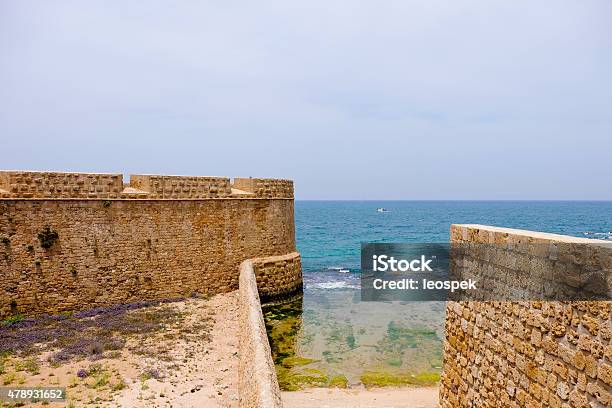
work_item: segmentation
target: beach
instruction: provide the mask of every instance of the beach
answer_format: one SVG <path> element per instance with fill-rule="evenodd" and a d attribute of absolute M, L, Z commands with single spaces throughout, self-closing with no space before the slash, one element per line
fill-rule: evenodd
<path fill-rule="evenodd" d="M 309 408 L 313 407 L 330 408 L 438 408 L 438 387 L 411 388 L 413 387 L 368 389 L 361 387 L 349 390 L 316 388 L 297 392 L 283 392 L 282 397 L 286 408 Z"/>

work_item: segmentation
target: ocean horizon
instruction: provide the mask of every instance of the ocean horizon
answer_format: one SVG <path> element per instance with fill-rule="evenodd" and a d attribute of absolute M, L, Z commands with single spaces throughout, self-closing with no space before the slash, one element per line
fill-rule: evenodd
<path fill-rule="evenodd" d="M 523 229 L 589 238 L 612 239 L 612 201 L 522 200 L 352 200 L 295 200 L 296 239 L 298 249 L 302 256 L 304 272 L 324 271 L 328 267 L 344 267 L 352 270 L 359 267 L 359 251 L 361 242 L 421 242 L 425 243 L 448 242 L 450 225 L 460 223 L 490 225 L 500 227 Z M 377 208 L 385 208 L 387 212 L 377 212 Z"/>

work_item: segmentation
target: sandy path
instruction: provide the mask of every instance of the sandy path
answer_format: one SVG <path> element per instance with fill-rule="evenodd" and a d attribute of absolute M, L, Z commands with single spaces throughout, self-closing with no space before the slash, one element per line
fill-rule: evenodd
<path fill-rule="evenodd" d="M 140 308 L 123 313 L 110 313 L 95 316 L 102 323 L 90 325 L 81 337 L 86 338 L 100 336 L 107 344 L 110 338 L 124 341 L 115 350 L 98 352 L 93 359 L 77 356 L 56 364 L 49 359 L 59 348 L 32 347 L 34 351 L 24 356 L 18 354 L 0 355 L 0 385 L 41 387 L 66 387 L 68 400 L 62 405 L 71 408 L 89 407 L 94 408 L 147 408 L 236 407 L 238 403 L 238 342 L 237 338 L 238 314 L 238 291 L 208 298 L 194 298 Z M 52 325 L 59 334 L 73 326 L 80 330 L 84 321 L 91 322 L 93 318 L 71 318 Z M 77 329 L 71 329 L 69 336 L 64 334 L 61 343 L 64 349 L 74 343 L 81 349 L 88 349 L 89 343 L 81 345 Z M 110 323 L 142 328 L 131 334 L 114 329 L 112 336 L 102 335 Z M 25 327 L 18 335 L 27 337 L 46 326 L 41 322 L 41 326 Z M 43 407 L 42 402 L 25 404 L 28 406 Z M 7 328 L 3 334 L 9 339 Z M 0 331 L 0 343 L 4 340 Z"/>
<path fill-rule="evenodd" d="M 205 309 L 214 321 L 209 342 L 189 343 L 180 342 L 174 345 L 174 354 L 180 362 L 173 376 L 160 381 L 153 379 L 147 380 L 147 389 L 143 390 L 142 384 L 137 381 L 132 381 L 129 386 L 114 402 L 117 406 L 134 408 L 141 407 L 165 407 L 180 408 L 203 407 L 236 407 L 238 403 L 237 375 L 238 367 L 238 341 L 237 337 L 238 301 L 238 291 L 215 296 L 206 302 Z M 192 317 L 198 318 L 197 310 Z"/>
<path fill-rule="evenodd" d="M 316 388 L 293 392 L 282 392 L 282 398 L 286 408 L 309 408 L 313 407 L 326 408 L 421 408 L 438 408 L 438 387 L 418 388 L 405 387 L 403 388 L 382 388 L 367 390 L 365 388 L 337 389 Z"/>

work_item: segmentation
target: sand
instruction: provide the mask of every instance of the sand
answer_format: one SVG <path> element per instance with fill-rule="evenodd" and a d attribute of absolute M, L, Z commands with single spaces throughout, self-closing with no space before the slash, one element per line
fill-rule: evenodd
<path fill-rule="evenodd" d="M 46 406 L 86 407 L 236 407 L 238 403 L 238 342 L 237 338 L 238 308 L 238 291 L 205 299 L 190 299 L 153 306 L 131 312 L 141 317 L 143 312 L 158 316 L 169 316 L 166 324 L 162 323 L 162 329 L 144 333 L 140 335 L 125 335 L 126 345 L 118 350 L 105 353 L 103 358 L 71 360 L 60 364 L 52 364 L 48 358 L 57 350 L 49 349 L 23 357 L 17 354 L 4 360 L 4 372 L 0 372 L 0 385 L 21 387 L 34 386 L 66 387 L 68 399 L 64 404 L 54 403 Z M 40 403 L 27 403 L 26 406 L 44 406 Z M 85 377 L 78 376 L 79 371 L 88 371 Z M 29 369 L 25 361 L 30 361 L 34 368 Z"/>
<path fill-rule="evenodd" d="M 282 398 L 286 408 L 309 408 L 313 407 L 324 408 L 400 408 L 438 408 L 438 387 L 416 388 L 411 387 L 395 388 L 379 388 L 367 390 L 361 386 L 349 389 L 336 389 L 316 388 L 292 392 L 282 392 Z"/>
<path fill-rule="evenodd" d="M 227 294 L 214 296 L 206 304 L 206 310 L 212 313 L 214 323 L 211 333 L 210 341 L 201 343 L 185 342 L 175 345 L 175 354 L 182 362 L 171 378 L 158 380 L 152 379 L 147 381 L 148 390 L 143 390 L 141 384 L 137 379 L 113 401 L 120 407 L 171 407 L 175 408 L 202 407 L 238 407 L 238 380 L 237 376 L 238 362 L 237 319 L 238 315 L 237 292 Z M 195 316 L 199 315 L 194 311 Z"/>

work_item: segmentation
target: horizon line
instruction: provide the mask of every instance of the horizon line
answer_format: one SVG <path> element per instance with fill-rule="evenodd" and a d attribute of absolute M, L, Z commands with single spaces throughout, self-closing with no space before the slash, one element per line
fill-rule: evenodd
<path fill-rule="evenodd" d="M 608 202 L 612 203 L 612 199 L 322 199 L 300 198 L 294 198 L 295 201 L 347 201 L 370 202 L 385 201 L 408 202 Z"/>

